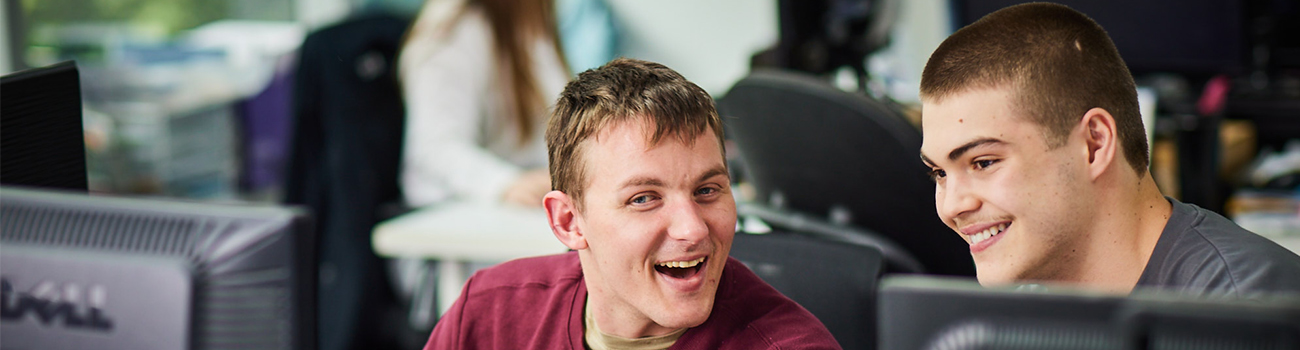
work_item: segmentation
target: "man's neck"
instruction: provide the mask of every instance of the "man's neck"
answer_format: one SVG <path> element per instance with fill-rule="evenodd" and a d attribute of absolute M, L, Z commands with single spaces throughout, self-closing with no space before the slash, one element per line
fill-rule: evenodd
<path fill-rule="evenodd" d="M 1086 256 L 1082 259 L 1077 281 L 1087 288 L 1119 293 L 1129 293 L 1135 286 L 1146 266 L 1171 213 L 1171 205 L 1160 192 L 1148 171 L 1136 183 L 1118 184 L 1116 188 L 1099 197 L 1096 225 L 1092 227 L 1089 241 L 1085 242 Z"/>
<path fill-rule="evenodd" d="M 660 349 L 666 349 L 670 347 L 688 330 L 684 328 L 662 335 L 657 335 L 635 338 L 627 338 L 611 334 L 601 329 L 599 322 L 595 321 L 591 304 L 584 308 L 584 339 L 588 348 L 592 350 L 621 349 L 639 349 L 643 350 Z"/>
<path fill-rule="evenodd" d="M 591 314 L 591 318 L 597 324 L 600 331 L 606 334 L 632 339 L 669 334 L 677 330 L 661 326 L 642 316 L 620 313 L 621 308 L 611 307 L 600 297 L 598 292 L 588 285 L 587 307 Z"/>

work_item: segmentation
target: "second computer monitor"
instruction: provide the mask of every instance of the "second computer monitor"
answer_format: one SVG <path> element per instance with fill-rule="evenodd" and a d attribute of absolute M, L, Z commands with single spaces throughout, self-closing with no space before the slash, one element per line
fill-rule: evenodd
<path fill-rule="evenodd" d="M 1114 295 L 1029 285 L 1013 289 L 980 287 L 975 281 L 919 277 L 893 277 L 885 280 L 879 294 L 879 350 L 917 349 L 949 350 L 968 349 L 998 350 L 1025 349 L 1294 349 L 1300 347 L 1300 300 L 1293 295 L 1262 300 L 1240 301 L 1196 299 L 1154 292 L 1141 292 L 1131 296 Z"/>

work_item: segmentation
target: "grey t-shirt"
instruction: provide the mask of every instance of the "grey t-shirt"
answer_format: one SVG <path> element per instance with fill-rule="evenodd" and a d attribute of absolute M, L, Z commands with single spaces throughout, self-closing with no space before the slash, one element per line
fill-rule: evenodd
<path fill-rule="evenodd" d="M 1216 213 L 1169 198 L 1172 205 L 1172 213 L 1137 284 L 1138 289 L 1158 288 L 1188 295 L 1210 297 L 1250 298 L 1279 292 L 1300 293 L 1300 256 L 1265 238 L 1241 228 L 1231 221 Z"/>

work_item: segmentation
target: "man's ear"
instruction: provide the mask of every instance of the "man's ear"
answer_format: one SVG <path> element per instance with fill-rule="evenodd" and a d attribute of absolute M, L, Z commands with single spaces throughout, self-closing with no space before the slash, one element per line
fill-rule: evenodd
<path fill-rule="evenodd" d="M 575 250 L 580 250 L 588 248 L 584 233 L 580 228 L 578 214 L 573 198 L 560 191 L 550 191 L 543 198 L 543 205 L 546 211 L 549 224 L 551 229 L 558 240 L 569 248 Z"/>
<path fill-rule="evenodd" d="M 1081 121 L 1083 129 L 1083 136 L 1088 152 L 1087 164 L 1090 178 L 1095 180 L 1102 174 L 1114 163 L 1118 148 L 1117 131 L 1114 117 L 1107 111 L 1101 108 L 1092 108 L 1086 112 Z"/>

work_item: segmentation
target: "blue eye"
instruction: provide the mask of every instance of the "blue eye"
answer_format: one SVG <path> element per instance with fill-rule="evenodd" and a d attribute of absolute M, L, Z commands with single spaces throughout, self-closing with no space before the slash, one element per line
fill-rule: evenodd
<path fill-rule="evenodd" d="M 697 195 L 707 195 L 715 193 L 719 191 L 718 189 L 710 187 L 706 187 L 698 190 L 696 192 Z"/>
<path fill-rule="evenodd" d="M 659 198 L 652 194 L 643 194 L 632 198 L 628 203 L 634 205 L 643 205 L 647 204 Z"/>

